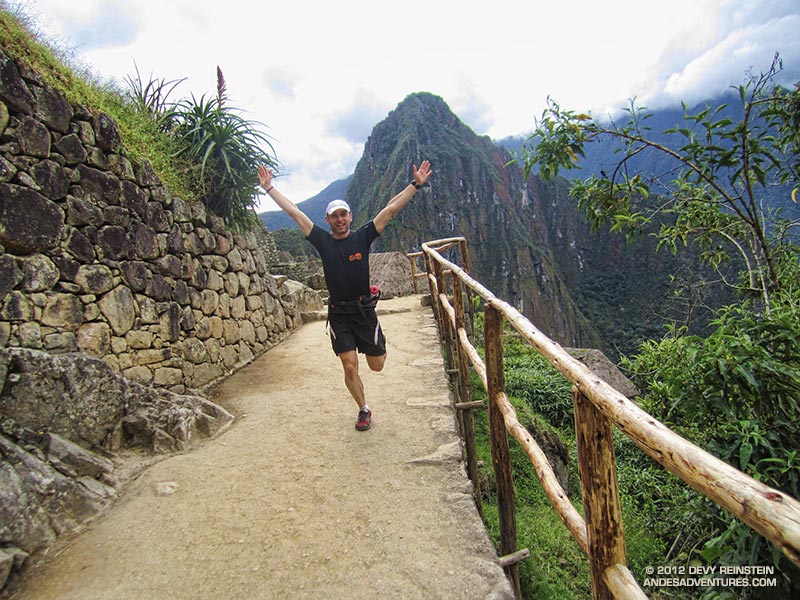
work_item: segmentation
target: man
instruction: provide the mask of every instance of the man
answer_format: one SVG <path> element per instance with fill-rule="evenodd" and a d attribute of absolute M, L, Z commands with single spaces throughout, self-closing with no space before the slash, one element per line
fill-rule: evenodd
<path fill-rule="evenodd" d="M 376 296 L 370 292 L 369 251 L 372 244 L 395 215 L 412 199 L 416 192 L 424 186 L 431 174 L 430 163 L 425 159 L 418 168 L 412 165 L 413 179 L 402 191 L 392 198 L 373 220 L 356 230 L 350 230 L 353 217 L 348 204 L 342 200 L 334 200 L 328 204 L 325 219 L 330 228 L 329 233 L 313 223 L 298 207 L 273 186 L 273 172 L 262 165 L 257 169 L 260 185 L 279 207 L 295 220 L 304 236 L 319 252 L 329 293 L 328 311 L 330 336 L 333 349 L 343 365 L 345 384 L 359 408 L 355 429 L 363 431 L 370 428 L 372 413 L 366 402 L 364 386 L 359 373 L 358 352 L 365 354 L 368 367 L 373 371 L 382 371 L 386 358 L 385 339 L 375 312 Z"/>

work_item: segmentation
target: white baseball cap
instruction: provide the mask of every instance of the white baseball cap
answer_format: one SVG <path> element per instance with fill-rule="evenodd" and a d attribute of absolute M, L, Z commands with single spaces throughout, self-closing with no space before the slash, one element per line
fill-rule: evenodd
<path fill-rule="evenodd" d="M 347 210 L 348 212 L 352 212 L 347 202 L 343 200 L 338 199 L 330 202 L 327 206 L 326 211 L 326 215 L 329 215 L 338 210 L 343 209 Z"/>

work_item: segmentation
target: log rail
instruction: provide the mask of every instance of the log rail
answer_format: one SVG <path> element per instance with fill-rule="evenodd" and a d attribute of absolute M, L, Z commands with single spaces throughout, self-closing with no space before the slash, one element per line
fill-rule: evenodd
<path fill-rule="evenodd" d="M 500 527 L 500 561 L 519 598 L 520 594 L 518 562 L 528 556 L 527 550 L 517 550 L 514 493 L 508 449 L 508 434 L 515 438 L 527 455 L 553 507 L 590 562 L 593 599 L 647 598 L 627 566 L 612 435 L 614 425 L 644 452 L 676 476 L 768 539 L 796 564 L 800 565 L 800 501 L 780 491 L 766 486 L 676 434 L 600 378 L 539 330 L 512 306 L 498 298 L 469 275 L 465 238 L 457 237 L 423 243 L 421 252 L 409 254 L 415 292 L 419 293 L 418 279 L 427 279 L 433 310 L 450 373 L 454 374 L 455 405 L 465 445 L 468 474 L 473 481 L 475 502 L 482 515 L 472 416 L 476 403 L 470 400 L 468 367 L 470 363 L 487 390 L 491 452 L 497 487 Z M 506 322 L 572 383 L 578 457 L 585 519 L 579 514 L 560 485 L 545 454 L 519 420 L 505 392 L 503 378 L 502 333 Z M 479 296 L 484 302 L 484 328 L 485 364 L 471 342 L 473 295 Z M 441 253 L 457 247 L 461 266 L 445 258 Z M 421 256 L 424 260 L 425 272 L 417 272 L 416 263 Z"/>

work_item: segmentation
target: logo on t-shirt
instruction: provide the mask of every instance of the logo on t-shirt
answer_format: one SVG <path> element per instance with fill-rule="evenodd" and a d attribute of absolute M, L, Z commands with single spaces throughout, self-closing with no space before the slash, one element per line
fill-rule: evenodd
<path fill-rule="evenodd" d="M 349 256 L 348 258 L 350 262 L 363 260 L 362 259 L 362 255 L 360 252 L 356 252 L 356 253 Z"/>

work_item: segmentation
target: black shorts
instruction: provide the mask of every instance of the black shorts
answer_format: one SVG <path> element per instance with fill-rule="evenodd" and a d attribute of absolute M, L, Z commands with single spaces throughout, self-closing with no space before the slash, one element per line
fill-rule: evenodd
<path fill-rule="evenodd" d="M 374 308 L 370 307 L 364 307 L 353 311 L 343 312 L 329 311 L 328 320 L 329 332 L 333 350 L 338 355 L 343 352 L 355 350 L 369 356 L 381 356 L 386 354 L 385 338 L 383 333 Z"/>

